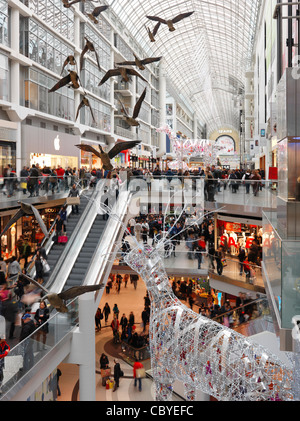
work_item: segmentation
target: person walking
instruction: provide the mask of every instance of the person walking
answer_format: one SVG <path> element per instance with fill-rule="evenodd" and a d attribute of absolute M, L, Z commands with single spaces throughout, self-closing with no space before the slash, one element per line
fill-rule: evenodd
<path fill-rule="evenodd" d="M 79 197 L 79 191 L 75 184 L 73 184 L 72 188 L 70 190 L 69 197 Z M 77 203 L 76 205 L 72 205 L 72 214 L 76 213 L 77 215 L 79 212 L 79 208 Z"/>
<path fill-rule="evenodd" d="M 114 304 L 113 311 L 114 315 L 118 320 L 119 318 L 119 312 L 118 305 L 116 304 Z"/>
<path fill-rule="evenodd" d="M 137 386 L 137 382 L 139 391 L 142 391 L 142 380 L 144 368 L 143 364 L 140 361 L 136 360 L 133 366 L 134 388 L 135 387 Z"/>
<path fill-rule="evenodd" d="M 122 378 L 122 370 L 121 370 L 119 362 L 116 360 L 114 360 L 114 387 L 113 391 L 117 391 L 116 390 L 119 386 L 119 380 L 121 376 Z"/>
<path fill-rule="evenodd" d="M 19 370 L 27 372 L 31 367 L 32 368 L 34 363 L 33 342 L 32 338 L 30 339 L 28 338 L 35 330 L 35 325 L 29 313 L 25 313 L 22 318 L 22 326 L 20 335 L 19 342 L 23 342 L 21 346 L 23 358 L 23 368 Z M 29 339 L 25 340 L 27 338 Z"/>
<path fill-rule="evenodd" d="M 21 273 L 21 267 L 18 261 L 16 256 L 12 256 L 10 263 L 8 264 L 7 271 L 8 278 L 12 278 L 20 273 Z"/>
<path fill-rule="evenodd" d="M 120 323 L 122 330 L 123 333 L 126 329 L 128 324 L 128 320 L 124 312 L 121 318 Z"/>
<path fill-rule="evenodd" d="M 95 315 L 95 319 L 96 331 L 100 331 L 101 329 L 101 321 L 103 318 L 103 314 L 100 308 L 98 308 Z"/>
<path fill-rule="evenodd" d="M 223 271 L 223 267 L 222 260 L 223 256 L 222 247 L 219 247 L 215 254 L 215 259 L 217 266 L 217 272 L 219 276 L 221 276 Z"/>
<path fill-rule="evenodd" d="M 36 323 L 36 327 L 38 328 L 36 338 L 39 343 L 40 339 L 41 334 L 42 336 L 42 340 L 44 349 L 46 349 L 46 338 L 49 331 L 49 328 L 48 323 L 46 323 L 49 318 L 49 310 L 46 305 L 44 301 L 40 301 L 40 307 L 37 309 L 35 314 L 34 319 Z"/>
<path fill-rule="evenodd" d="M 108 319 L 110 312 L 111 314 L 111 310 L 110 307 L 108 303 L 106 303 L 103 309 L 103 311 L 105 318 L 105 322 L 106 324 Z"/>

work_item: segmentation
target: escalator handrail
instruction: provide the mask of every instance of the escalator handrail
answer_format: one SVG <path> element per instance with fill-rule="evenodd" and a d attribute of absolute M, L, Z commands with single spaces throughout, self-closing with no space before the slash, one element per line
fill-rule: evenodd
<path fill-rule="evenodd" d="M 97 187 L 88 202 L 85 209 L 72 234 L 64 248 L 56 264 L 47 284 L 47 287 L 51 286 L 51 290 L 57 293 L 61 292 L 74 265 L 82 247 L 89 233 L 91 227 L 97 215 L 96 211 L 91 215 L 91 210 L 93 209 L 94 201 L 98 195 L 103 195 L 103 189 L 105 184 L 105 180 L 101 180 L 97 183 Z M 66 257 L 70 256 L 70 258 Z"/>

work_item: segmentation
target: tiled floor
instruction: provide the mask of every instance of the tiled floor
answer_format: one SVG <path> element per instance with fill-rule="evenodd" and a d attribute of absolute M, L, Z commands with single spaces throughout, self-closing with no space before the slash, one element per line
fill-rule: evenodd
<path fill-rule="evenodd" d="M 150 377 L 142 380 L 142 391 L 140 392 L 134 387 L 133 372 L 132 367 L 119 357 L 121 368 L 124 372 L 124 377 L 120 379 L 120 386 L 115 392 L 102 386 L 99 360 L 102 352 L 105 352 L 104 347 L 107 342 L 112 338 L 112 332 L 110 326 L 112 319 L 111 313 L 107 324 L 102 320 L 102 327 L 101 331 L 95 333 L 96 371 L 96 401 L 153 401 L 153 383 Z M 107 301 L 111 310 L 116 302 L 120 311 L 119 320 L 123 313 L 128 317 L 131 310 L 133 311 L 138 333 L 142 331 L 141 322 L 141 314 L 144 308 L 144 297 L 146 294 L 146 289 L 142 280 L 139 279 L 136 291 L 130 281 L 125 288 L 123 283 L 119 295 L 114 289 L 108 294 L 104 293 L 100 305 L 101 310 Z M 62 363 L 59 367 L 62 373 L 60 380 L 61 395 L 57 401 L 63 401 L 80 400 L 79 394 L 77 393 L 78 389 L 79 367 L 75 365 Z M 108 355 L 110 366 L 114 367 L 113 356 Z M 181 400 L 175 394 L 173 400 Z M 150 362 L 146 363 L 149 367 Z"/>

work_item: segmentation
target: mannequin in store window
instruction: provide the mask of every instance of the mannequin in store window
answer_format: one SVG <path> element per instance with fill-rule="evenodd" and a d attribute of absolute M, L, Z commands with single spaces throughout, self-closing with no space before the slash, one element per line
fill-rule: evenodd
<path fill-rule="evenodd" d="M 237 244 L 237 234 L 234 232 L 230 232 L 229 238 L 231 238 L 234 243 Z M 230 248 L 231 255 L 235 255 L 237 252 L 237 248 L 233 245 L 231 245 Z"/>

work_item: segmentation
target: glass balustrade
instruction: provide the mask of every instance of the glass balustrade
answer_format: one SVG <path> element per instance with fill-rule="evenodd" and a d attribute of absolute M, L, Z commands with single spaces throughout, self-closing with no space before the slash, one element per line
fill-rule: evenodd
<path fill-rule="evenodd" d="M 221 280 L 226 278 L 246 284 L 264 288 L 261 266 L 255 265 L 247 262 L 241 263 L 236 259 L 227 257 L 226 255 L 223 255 L 222 259 L 217 259 L 213 256 L 205 252 L 200 253 L 195 251 L 191 251 L 185 246 L 185 242 L 181 242 L 181 244 L 176 246 L 175 249 L 161 247 L 160 254 L 164 262 L 165 267 L 168 274 L 177 274 L 181 276 L 198 277 L 205 276 L 214 277 Z M 118 252 L 116 259 L 115 264 L 122 267 L 124 265 L 122 252 Z M 149 240 L 147 244 L 152 245 L 152 241 Z"/>
<path fill-rule="evenodd" d="M 262 180 L 261 182 L 236 180 L 223 180 L 211 179 L 208 181 L 199 177 L 183 177 L 163 175 L 164 176 L 154 176 L 149 177 L 145 176 L 135 177 L 131 177 L 129 185 L 130 190 L 134 192 L 140 192 L 143 198 L 147 191 L 152 193 L 153 195 L 159 192 L 163 193 L 170 192 L 174 194 L 181 192 L 190 193 L 191 197 L 197 197 L 202 193 L 207 206 L 211 202 L 219 205 L 226 204 L 233 206 L 238 205 L 253 207 L 260 207 L 275 209 L 277 205 L 277 194 L 274 188 L 274 181 L 268 181 Z"/>
<path fill-rule="evenodd" d="M 271 293 L 276 304 L 277 311 L 280 317 L 282 328 L 290 329 L 293 327 L 292 318 L 296 315 L 300 314 L 300 242 L 295 240 L 290 240 L 281 236 L 277 230 L 277 216 L 276 212 L 263 212 L 263 228 L 266 239 L 264 243 L 263 254 L 264 275 L 267 279 Z"/>
<path fill-rule="evenodd" d="M 4 375 L 0 398 L 12 388 L 25 376 L 29 373 L 32 368 L 43 358 L 67 335 L 71 332 L 78 323 L 78 315 L 79 311 L 78 298 L 68 304 L 68 313 L 55 313 L 48 321 L 48 332 L 46 335 L 46 340 L 43 344 L 43 337 L 42 326 L 37 329 L 28 337 L 13 348 L 11 350 L 5 358 L 5 362 Z"/>

